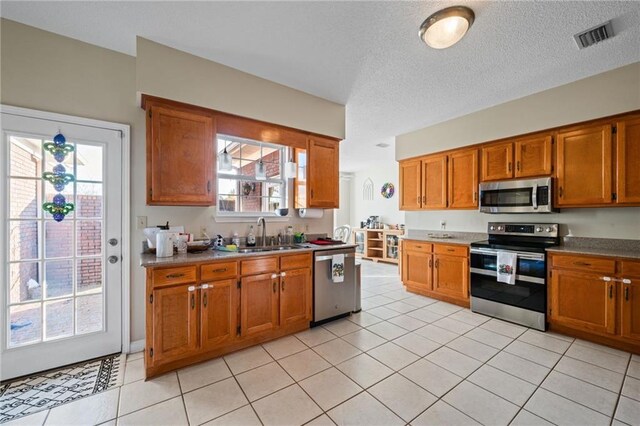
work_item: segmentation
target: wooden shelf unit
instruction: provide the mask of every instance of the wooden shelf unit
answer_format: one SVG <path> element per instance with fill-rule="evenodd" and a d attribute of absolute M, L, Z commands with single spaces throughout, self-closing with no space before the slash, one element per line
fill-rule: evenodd
<path fill-rule="evenodd" d="M 404 230 L 374 229 L 366 229 L 358 228 L 352 230 L 352 243 L 359 244 L 356 254 L 364 259 L 391 263 L 398 264 L 399 260 L 399 242 L 398 237 L 404 234 Z"/>

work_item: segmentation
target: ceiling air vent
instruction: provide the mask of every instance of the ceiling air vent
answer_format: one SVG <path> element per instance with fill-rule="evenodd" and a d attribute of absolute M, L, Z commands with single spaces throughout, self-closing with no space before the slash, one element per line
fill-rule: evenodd
<path fill-rule="evenodd" d="M 573 36 L 579 48 L 582 49 L 591 46 L 614 36 L 613 29 L 610 21 L 607 22 L 587 30 Z"/>
<path fill-rule="evenodd" d="M 377 144 L 376 145 L 376 146 L 382 148 L 386 148 L 390 146 L 388 143 L 379 143 Z"/>

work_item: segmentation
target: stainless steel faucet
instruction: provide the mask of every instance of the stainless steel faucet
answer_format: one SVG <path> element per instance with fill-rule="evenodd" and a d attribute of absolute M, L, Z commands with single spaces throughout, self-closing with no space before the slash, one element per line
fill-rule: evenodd
<path fill-rule="evenodd" d="M 267 245 L 266 232 L 266 222 L 264 218 L 265 217 L 259 217 L 257 222 L 257 226 L 261 226 L 262 224 L 262 238 L 261 236 L 262 241 L 262 245 L 265 246 Z"/>

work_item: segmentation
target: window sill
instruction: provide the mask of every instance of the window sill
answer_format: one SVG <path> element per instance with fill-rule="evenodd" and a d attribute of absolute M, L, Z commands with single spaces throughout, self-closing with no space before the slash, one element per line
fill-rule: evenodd
<path fill-rule="evenodd" d="M 213 220 L 218 223 L 255 223 L 259 217 L 263 217 L 269 222 L 289 222 L 291 218 L 290 216 L 277 216 L 274 214 L 258 214 L 254 216 L 252 215 L 231 216 L 219 215 L 213 215 Z"/>

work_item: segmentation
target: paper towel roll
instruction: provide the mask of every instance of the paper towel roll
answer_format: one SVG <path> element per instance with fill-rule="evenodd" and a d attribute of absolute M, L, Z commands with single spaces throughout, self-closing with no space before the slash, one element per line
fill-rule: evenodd
<path fill-rule="evenodd" d="M 302 218 L 312 218 L 310 219 L 318 218 L 322 218 L 324 213 L 324 209 L 299 209 L 299 216 Z"/>

